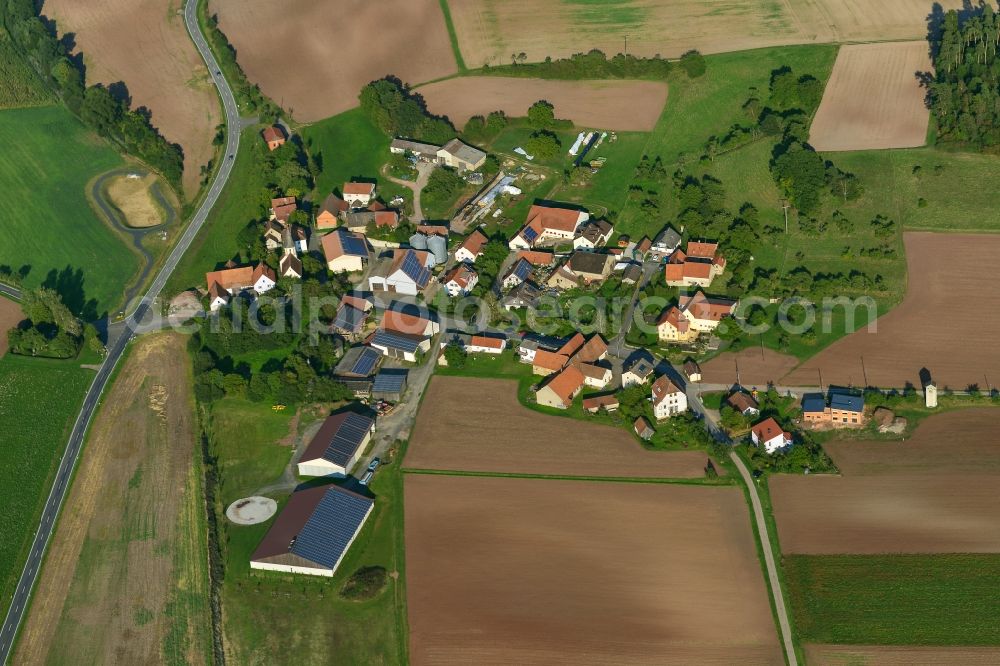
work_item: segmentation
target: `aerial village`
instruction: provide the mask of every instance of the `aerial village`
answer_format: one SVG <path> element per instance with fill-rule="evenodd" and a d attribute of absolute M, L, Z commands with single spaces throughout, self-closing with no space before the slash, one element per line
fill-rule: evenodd
<path fill-rule="evenodd" d="M 765 387 L 703 385 L 699 364 L 691 358 L 675 365 L 655 351 L 670 349 L 694 353 L 718 348 L 716 329 L 735 314 L 739 300 L 713 295 L 712 284 L 726 269 L 725 249 L 710 239 L 685 238 L 684 230 L 667 226 L 654 238 L 617 235 L 612 224 L 571 203 L 534 201 L 516 234 L 507 241 L 499 267 L 483 270 L 483 256 L 491 242 L 484 221 L 499 214 L 499 202 L 521 193 L 515 178 L 502 170 L 487 183 L 480 172 L 488 154 L 455 138 L 442 146 L 395 139 L 389 150 L 420 169 L 451 168 L 480 189 L 450 221 L 408 220 L 415 230 L 405 243 L 382 239 L 405 220 L 396 200 L 382 201 L 376 177 L 347 182 L 316 204 L 287 196 L 272 198 L 269 218 L 260 225 L 261 238 L 274 261 L 241 266 L 230 263 L 205 275 L 206 310 L 215 314 L 238 299 L 252 301 L 284 281 L 302 280 L 306 256 L 319 260 L 323 280 L 338 275 L 351 283 L 325 333 L 337 339 L 342 353 L 332 375 L 355 395 L 356 406 L 327 417 L 297 462 L 298 476 L 347 478 L 361 466 L 359 485 L 367 486 L 381 462 L 376 456 L 366 468 L 362 462 L 377 432 L 397 428 L 398 407 L 413 386 L 418 397 L 437 365 L 448 365 L 449 351 L 472 357 L 512 353 L 537 376 L 531 399 L 541 407 L 567 411 L 583 392 L 582 408 L 587 414 L 615 413 L 623 391 L 643 386 L 653 419 L 641 415 L 629 424 L 636 437 L 650 441 L 664 423 L 683 414 L 704 418 L 703 391 L 722 392 L 719 408 L 730 434 L 747 439 L 766 456 L 793 447 L 798 437 L 770 417 L 762 418 L 758 400 Z M 609 340 L 599 332 L 560 337 L 488 327 L 468 333 L 461 324 L 448 327 L 448 303 L 475 294 L 489 294 L 498 310 L 523 313 L 536 307 L 542 298 L 597 290 L 614 277 L 620 294 L 636 302 L 652 279 L 680 289 L 678 298 L 646 321 L 657 333 L 655 350 L 625 343 L 628 322 Z M 370 513 L 375 500 L 335 484 L 297 491 L 252 556 L 251 567 L 331 577 Z M 851 390 L 832 390 L 803 397 L 801 429 L 861 427 L 867 419 L 863 397 Z M 261 133 L 272 151 L 287 141 L 285 128 L 274 126 Z"/>

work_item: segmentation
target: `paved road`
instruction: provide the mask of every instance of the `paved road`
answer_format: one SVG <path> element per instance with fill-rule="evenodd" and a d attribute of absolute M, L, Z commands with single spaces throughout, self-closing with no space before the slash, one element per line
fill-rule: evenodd
<path fill-rule="evenodd" d="M 6 295 L 16 300 L 21 300 L 21 291 L 14 287 L 4 284 L 0 283 L 0 291 Z"/>
<path fill-rule="evenodd" d="M 754 516 L 761 541 L 768 575 L 787 659 L 789 666 L 797 666 L 797 660 L 792 639 L 790 625 L 775 562 L 770 538 L 768 533 L 761 502 L 755 482 L 742 460 L 735 452 L 731 452 L 730 457 L 738 469 L 750 493 Z"/>
<path fill-rule="evenodd" d="M 184 13 L 187 29 L 208 67 L 223 104 L 229 130 L 225 154 L 215 179 L 208 191 L 203 202 L 133 313 L 114 329 L 115 336 L 109 336 L 108 353 L 88 391 L 76 420 L 43 511 L 28 557 L 16 588 L 12 602 L 0 631 L 0 663 L 6 663 L 9 659 L 15 636 L 28 606 L 31 592 L 43 560 L 44 555 L 81 449 L 86 431 L 114 368 L 135 333 L 140 321 L 148 314 L 170 276 L 202 226 L 228 180 L 239 145 L 240 119 L 234 97 L 217 64 L 198 25 L 196 14 L 197 0 L 187 0 Z"/>

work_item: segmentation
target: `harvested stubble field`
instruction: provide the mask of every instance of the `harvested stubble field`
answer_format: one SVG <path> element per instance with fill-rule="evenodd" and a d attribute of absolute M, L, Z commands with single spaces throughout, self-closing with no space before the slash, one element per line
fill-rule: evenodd
<path fill-rule="evenodd" d="M 163 222 L 163 214 L 154 201 L 150 188 L 156 183 L 157 177 L 153 174 L 149 174 L 142 178 L 130 178 L 125 175 L 116 176 L 108 183 L 107 188 L 108 197 L 112 202 L 125 217 L 130 227 L 143 228 L 159 225 Z"/>
<path fill-rule="evenodd" d="M 169 142 L 181 144 L 184 152 L 184 189 L 189 198 L 197 192 L 200 178 L 199 171 L 213 156 L 211 142 L 221 118 L 218 97 L 209 79 L 207 70 L 188 34 L 180 11 L 183 3 L 179 0 L 99 0 L 92 2 L 73 0 L 46 0 L 42 13 L 56 21 L 60 34 L 73 33 L 76 47 L 85 57 L 88 83 L 101 82 L 107 84 L 124 81 L 135 107 L 144 106 L 151 111 L 153 124 Z"/>
<path fill-rule="evenodd" d="M 968 553 L 1000 553 L 1000 495 L 995 491 L 1000 484 L 1000 444 L 995 435 L 1000 412 L 990 407 L 955 411 L 927 417 L 908 441 L 835 441 L 824 446 L 841 471 L 843 476 L 810 475 L 806 476 L 777 475 L 771 478 L 770 489 L 782 552 L 789 554 Z"/>
<path fill-rule="evenodd" d="M 1000 235 L 946 234 L 907 232 L 904 236 L 908 280 L 904 302 L 878 319 L 876 332 L 864 328 L 834 343 L 784 377 L 780 383 L 788 386 L 815 385 L 819 370 L 825 384 L 903 388 L 907 382 L 920 387 L 920 370 L 927 367 L 939 387 L 963 389 L 972 384 L 994 386 L 1000 376 L 1000 348 L 995 343 L 996 330 L 1000 330 L 1000 291 L 988 282 L 1000 267 Z"/>
<path fill-rule="evenodd" d="M 542 61 L 546 56 L 563 57 L 596 48 L 611 55 L 624 51 L 626 34 L 629 54 L 675 57 L 692 48 L 705 53 L 731 52 L 776 45 L 861 41 L 919 39 L 925 37 L 931 4 L 923 0 L 887 0 L 876 3 L 853 0 L 788 0 L 784 2 L 763 3 L 750 0 L 724 0 L 708 3 L 695 0 L 624 0 L 600 3 L 584 0 L 450 0 L 450 10 L 464 60 L 470 67 L 510 63 L 511 54 L 525 53 L 530 61 Z M 962 7 L 960 0 L 943 0 L 944 9 Z"/>
<path fill-rule="evenodd" d="M 414 428 L 404 463 L 407 468 L 529 474 L 646 478 L 703 478 L 708 455 L 699 451 L 647 451 L 626 430 L 567 418 L 540 414 L 521 405 L 517 396 L 517 382 L 509 380 L 446 376 L 433 376 Z"/>
<path fill-rule="evenodd" d="M 8 349 L 8 331 L 19 323 L 24 318 L 19 304 L 5 297 L 0 297 L 0 357 L 7 353 Z"/>
<path fill-rule="evenodd" d="M 619 483 L 407 474 L 404 483 L 410 657 L 413 664 L 517 663 L 782 664 L 782 657 L 742 492 L 734 487 L 698 487 L 668 484 Z"/>
<path fill-rule="evenodd" d="M 210 627 L 204 510 L 196 452 L 195 421 L 190 372 L 186 357 L 184 335 L 164 334 L 142 338 L 133 348 L 93 424 L 76 476 L 50 547 L 26 623 L 19 640 L 16 663 L 208 663 L 210 659 Z"/>
<path fill-rule="evenodd" d="M 263 92 L 288 110 L 299 121 L 310 122 L 331 116 L 356 106 L 360 89 L 372 80 L 391 75 L 414 84 L 454 74 L 457 69 L 439 0 L 338 0 L 334 2 L 316 2 L 312 0 L 291 0 L 284 2 L 269 0 L 210 0 L 209 12 L 218 14 L 220 27 L 236 50 L 238 61 L 251 81 L 258 84 Z"/>
<path fill-rule="evenodd" d="M 848 45 L 841 47 L 821 103 L 810 128 L 810 143 L 818 151 L 834 151 L 921 147 L 926 141 L 930 113 L 925 103 L 926 90 L 918 83 L 917 72 L 932 72 L 927 41 Z"/>
<path fill-rule="evenodd" d="M 576 126 L 619 131 L 650 131 L 655 127 L 667 98 L 667 85 L 663 82 L 602 80 L 588 81 L 563 81 L 523 78 L 475 76 L 454 78 L 429 84 L 418 89 L 431 112 L 448 117 L 456 127 L 463 127 L 467 120 L 474 115 L 485 115 L 495 110 L 501 110 L 511 117 L 524 116 L 531 105 L 540 100 L 546 100 L 554 105 L 557 118 L 571 119 Z"/>
<path fill-rule="evenodd" d="M 1000 648 L 980 647 L 936 647 L 835 645 L 805 644 L 804 649 L 808 664 L 818 666 L 940 666 L 944 664 L 962 664 L 966 666 L 989 666 L 1000 663 Z"/>
<path fill-rule="evenodd" d="M 734 353 L 724 353 L 701 365 L 703 382 L 717 384 L 735 384 L 738 377 L 741 384 L 748 387 L 764 387 L 769 383 L 777 384 L 779 380 L 798 365 L 799 361 L 795 357 L 755 345 Z"/>

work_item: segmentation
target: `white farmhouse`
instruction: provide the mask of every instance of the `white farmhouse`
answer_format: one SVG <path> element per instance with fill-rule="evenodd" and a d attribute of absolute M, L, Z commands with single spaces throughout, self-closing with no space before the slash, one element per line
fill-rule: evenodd
<path fill-rule="evenodd" d="M 688 405 L 686 394 L 665 375 L 658 378 L 652 385 L 651 394 L 654 415 L 657 421 L 667 419 L 677 414 L 687 411 Z"/>
<path fill-rule="evenodd" d="M 783 449 L 792 445 L 793 441 L 791 433 L 783 430 L 774 419 L 770 417 L 753 426 L 751 430 L 751 438 L 754 444 L 764 449 L 766 453 L 771 454 Z"/>

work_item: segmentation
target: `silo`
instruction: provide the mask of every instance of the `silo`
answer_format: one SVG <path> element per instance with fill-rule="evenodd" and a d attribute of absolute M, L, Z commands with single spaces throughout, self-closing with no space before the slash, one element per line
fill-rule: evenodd
<path fill-rule="evenodd" d="M 409 242 L 412 248 L 422 250 L 426 250 L 428 247 L 427 240 L 428 240 L 426 235 L 420 233 L 416 233 L 410 237 Z"/>
<path fill-rule="evenodd" d="M 436 264 L 444 264 L 447 260 L 447 238 L 439 235 L 435 235 L 426 240 L 427 248 L 432 254 Z"/>

